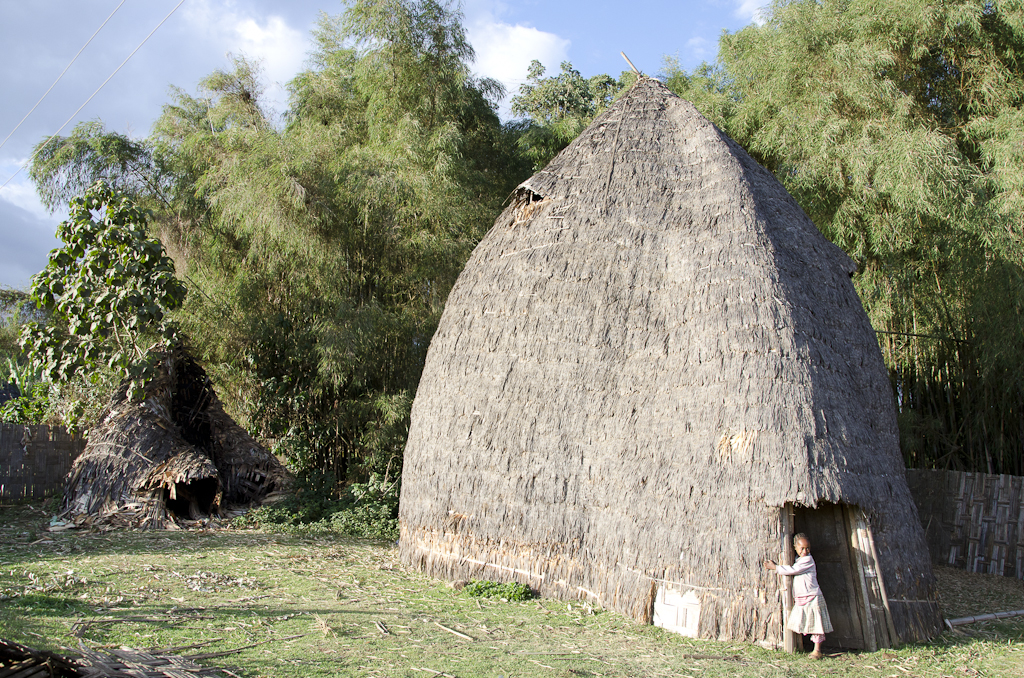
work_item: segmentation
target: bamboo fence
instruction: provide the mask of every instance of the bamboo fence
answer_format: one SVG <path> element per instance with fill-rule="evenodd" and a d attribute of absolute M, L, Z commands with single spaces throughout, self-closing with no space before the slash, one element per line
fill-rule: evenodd
<path fill-rule="evenodd" d="M 933 562 L 977 573 L 996 574 L 1024 579 L 1024 477 L 964 472 L 909 469 L 907 473 L 908 484 L 915 500 Z"/>
<path fill-rule="evenodd" d="M 74 460 L 85 447 L 85 441 L 82 437 L 70 435 L 64 428 L 45 426 L 30 426 L 2 423 L 0 427 L 0 500 L 14 500 L 45 497 L 62 491 L 66 476 Z"/>

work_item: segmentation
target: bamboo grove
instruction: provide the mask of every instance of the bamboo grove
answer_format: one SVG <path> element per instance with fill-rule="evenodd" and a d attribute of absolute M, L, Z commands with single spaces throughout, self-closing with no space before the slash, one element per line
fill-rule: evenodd
<path fill-rule="evenodd" d="M 98 120 L 40 147 L 31 172 L 44 202 L 56 208 L 100 177 L 152 210 L 151 228 L 174 259 L 190 292 L 178 318 L 234 415 L 258 435 L 275 441 L 295 468 L 340 482 L 400 469 L 409 411 L 429 342 L 452 283 L 514 186 L 556 154 L 631 82 L 630 76 L 584 78 L 567 63 L 551 78 L 536 61 L 511 108 L 524 119 L 502 123 L 495 111 L 504 93 L 498 83 L 472 76 L 472 53 L 457 10 L 430 0 L 353 0 L 340 16 L 322 15 L 306 69 L 290 83 L 290 108 L 279 122 L 264 108 L 258 65 L 243 59 L 203 80 L 196 95 L 177 88 L 147 140 L 135 140 L 107 131 Z M 661 77 L 778 176 L 824 234 L 859 263 L 855 281 L 889 365 L 907 465 L 1024 474 L 1024 78 L 1024 3 L 971 0 L 792 0 L 767 7 L 763 23 L 721 37 L 719 60 L 689 72 L 667 59 Z"/>

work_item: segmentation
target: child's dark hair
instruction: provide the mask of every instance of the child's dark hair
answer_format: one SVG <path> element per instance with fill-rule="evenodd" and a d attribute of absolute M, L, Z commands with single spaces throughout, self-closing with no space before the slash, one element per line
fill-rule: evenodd
<path fill-rule="evenodd" d="M 811 543 L 807 536 L 803 533 L 798 533 L 793 536 L 793 541 L 794 549 L 796 548 L 796 544 L 800 541 L 804 541 L 807 545 L 809 549 Z"/>

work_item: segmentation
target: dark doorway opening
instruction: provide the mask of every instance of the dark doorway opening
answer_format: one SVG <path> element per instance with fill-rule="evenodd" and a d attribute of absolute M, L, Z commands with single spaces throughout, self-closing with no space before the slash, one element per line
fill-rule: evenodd
<path fill-rule="evenodd" d="M 175 483 L 173 494 L 169 492 L 166 501 L 166 507 L 169 512 L 180 518 L 196 520 L 210 516 L 219 490 L 219 480 L 215 478 L 203 478 L 187 483 Z"/>
<path fill-rule="evenodd" d="M 788 534 L 805 533 L 811 543 L 811 553 L 816 565 L 818 582 L 835 631 L 826 635 L 825 647 L 834 650 L 873 650 L 894 645 L 897 641 L 886 599 L 869 524 L 862 510 L 856 506 L 823 502 L 814 508 L 790 505 L 784 508 L 783 524 Z M 805 639 L 798 636 L 792 639 L 798 648 Z M 792 543 L 787 546 L 792 560 Z"/>
<path fill-rule="evenodd" d="M 811 552 L 817 568 L 817 578 L 835 630 L 826 636 L 826 646 L 841 649 L 866 649 L 862 620 L 864 605 L 854 581 L 855 568 L 849 535 L 850 531 L 845 518 L 842 505 L 824 504 L 816 508 L 794 507 L 794 533 L 805 533 L 811 541 Z"/>

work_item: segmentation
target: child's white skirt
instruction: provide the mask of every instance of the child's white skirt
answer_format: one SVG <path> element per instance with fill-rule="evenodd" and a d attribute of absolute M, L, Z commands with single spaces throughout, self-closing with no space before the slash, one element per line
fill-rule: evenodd
<path fill-rule="evenodd" d="M 794 605 L 788 621 L 787 628 L 794 632 L 802 634 L 826 634 L 832 632 L 833 628 L 824 599 L 820 594 L 804 605 Z"/>

